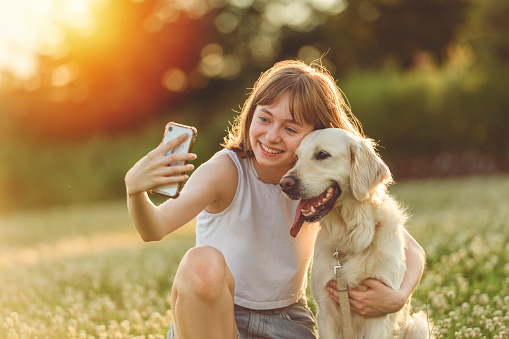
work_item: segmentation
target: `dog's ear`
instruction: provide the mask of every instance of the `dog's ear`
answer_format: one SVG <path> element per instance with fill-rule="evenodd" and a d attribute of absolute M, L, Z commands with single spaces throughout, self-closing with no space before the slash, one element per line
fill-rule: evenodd
<path fill-rule="evenodd" d="M 375 189 L 381 185 L 386 185 L 392 181 L 392 176 L 389 169 L 376 152 L 374 142 L 370 139 L 353 139 L 350 144 L 351 160 L 350 182 L 351 190 L 355 198 L 359 201 L 363 201 L 368 198 Z"/>

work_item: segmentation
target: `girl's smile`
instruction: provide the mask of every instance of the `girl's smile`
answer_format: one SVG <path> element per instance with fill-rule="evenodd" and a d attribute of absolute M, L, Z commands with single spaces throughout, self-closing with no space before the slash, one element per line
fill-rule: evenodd
<path fill-rule="evenodd" d="M 263 151 L 270 154 L 279 154 L 283 152 L 282 150 L 279 150 L 268 147 L 270 146 L 265 145 L 261 142 L 259 143 Z"/>

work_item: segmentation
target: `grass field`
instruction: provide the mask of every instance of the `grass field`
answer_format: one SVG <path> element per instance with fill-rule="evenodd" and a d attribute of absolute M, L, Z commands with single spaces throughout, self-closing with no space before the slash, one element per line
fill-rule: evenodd
<path fill-rule="evenodd" d="M 124 201 L 86 206 L 27 211 L 0 218 L 0 338 L 164 338 L 171 319 L 169 308 L 169 293 L 176 268 L 185 251 L 194 245 L 194 229 L 192 223 L 158 243 L 143 243 L 130 223 Z M 401 183 L 391 188 L 391 192 L 407 207 L 412 216 L 407 228 L 427 252 L 427 269 L 414 295 L 414 309 L 425 309 L 443 338 L 509 338 L 509 177 L 480 177 L 474 178 Z"/>

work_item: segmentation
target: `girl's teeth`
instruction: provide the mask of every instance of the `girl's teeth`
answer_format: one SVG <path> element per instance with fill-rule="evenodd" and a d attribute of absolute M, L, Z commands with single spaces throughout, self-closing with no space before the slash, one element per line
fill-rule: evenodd
<path fill-rule="evenodd" d="M 267 147 L 263 144 L 261 144 L 261 147 L 267 152 L 273 154 L 277 154 L 282 152 L 283 151 L 272 149 Z"/>

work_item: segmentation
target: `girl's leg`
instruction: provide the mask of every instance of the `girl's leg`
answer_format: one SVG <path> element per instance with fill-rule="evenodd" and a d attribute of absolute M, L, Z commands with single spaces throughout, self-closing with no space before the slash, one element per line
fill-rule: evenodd
<path fill-rule="evenodd" d="M 173 326 L 175 339 L 190 339 L 207 338 L 214 339 L 237 338 L 237 328 L 235 323 L 233 297 L 235 285 L 233 277 L 221 252 L 212 247 L 204 246 L 191 249 L 185 255 L 177 271 L 173 285 L 171 299 L 173 314 Z"/>

